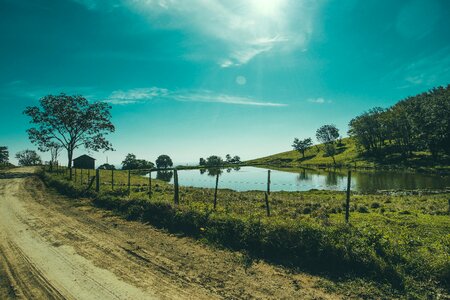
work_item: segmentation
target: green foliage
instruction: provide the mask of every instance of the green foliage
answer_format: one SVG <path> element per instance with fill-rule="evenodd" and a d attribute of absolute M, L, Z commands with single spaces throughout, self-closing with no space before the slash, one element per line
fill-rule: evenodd
<path fill-rule="evenodd" d="M 209 167 L 218 167 L 223 165 L 224 164 L 223 160 L 220 156 L 212 155 L 213 156 L 209 156 L 206 160 L 206 166 Z"/>
<path fill-rule="evenodd" d="M 29 149 L 16 153 L 16 159 L 17 159 L 20 166 L 30 166 L 41 165 L 42 161 L 39 155 L 33 150 L 27 150 Z"/>
<path fill-rule="evenodd" d="M 302 140 L 300 140 L 297 138 L 295 138 L 292 146 L 293 148 L 301 153 L 303 158 L 305 157 L 305 151 L 310 147 L 313 145 L 312 140 L 311 138 L 307 138 Z"/>
<path fill-rule="evenodd" d="M 122 163 L 122 170 L 130 170 L 151 169 L 155 166 L 152 162 L 144 160 L 145 159 L 138 159 L 137 160 L 136 155 L 128 153 L 126 157 Z"/>
<path fill-rule="evenodd" d="M 7 164 L 9 161 L 9 154 L 8 147 L 4 146 L 0 146 L 0 164 Z"/>
<path fill-rule="evenodd" d="M 387 152 L 400 152 L 411 155 L 413 151 L 427 150 L 436 158 L 440 152 L 450 154 L 450 84 L 446 87 L 439 87 L 413 97 L 409 97 L 399 102 L 388 109 L 375 108 L 358 116 L 350 121 L 349 126 L 350 127 L 349 134 L 353 136 L 362 150 L 372 155 L 383 155 Z"/>
<path fill-rule="evenodd" d="M 115 166 L 107 163 L 103 164 L 98 167 L 98 169 L 109 170 L 115 170 Z"/>
<path fill-rule="evenodd" d="M 127 219 L 148 222 L 158 227 L 200 238 L 215 244 L 242 251 L 255 258 L 261 258 L 284 265 L 344 278 L 364 278 L 382 285 L 390 285 L 388 291 L 414 298 L 422 298 L 426 295 L 436 295 L 436 291 L 449 288 L 450 221 L 448 214 L 448 194 L 412 195 L 352 195 L 350 225 L 345 225 L 343 206 L 346 193 L 329 191 L 289 192 L 272 192 L 270 198 L 272 217 L 265 217 L 262 192 L 236 192 L 229 190 L 220 190 L 217 210 L 212 210 L 213 189 L 180 188 L 180 205 L 173 207 L 173 186 L 158 181 L 153 188 L 153 193 L 150 199 L 138 188 L 128 197 L 125 192 L 102 187 L 99 194 L 87 191 L 97 206 L 116 211 Z M 85 189 L 56 175 L 44 174 L 45 181 L 59 190 L 74 197 L 87 195 Z M 146 182 L 145 178 L 132 175 L 133 182 L 141 184 Z M 375 298 L 387 297 L 379 293 Z"/>
<path fill-rule="evenodd" d="M 97 102 L 90 104 L 83 96 L 72 96 L 62 94 L 58 95 L 48 95 L 40 99 L 40 107 L 37 106 L 27 107 L 23 113 L 31 118 L 31 123 L 37 126 L 27 130 L 31 142 L 37 145 L 41 151 L 47 151 L 57 145 L 66 149 L 68 153 L 68 167 L 71 167 L 73 151 L 82 146 L 87 149 L 96 151 L 103 150 L 112 150 L 111 144 L 107 141 L 105 136 L 111 132 L 115 132 L 115 128 L 111 122 L 110 106 L 103 102 Z"/>
<path fill-rule="evenodd" d="M 173 166 L 173 163 L 171 159 L 168 155 L 160 155 L 155 162 L 158 169 L 159 168 L 168 168 Z"/>

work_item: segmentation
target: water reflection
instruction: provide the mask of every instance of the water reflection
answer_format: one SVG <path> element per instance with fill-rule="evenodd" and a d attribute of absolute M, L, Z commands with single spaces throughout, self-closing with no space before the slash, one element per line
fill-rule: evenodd
<path fill-rule="evenodd" d="M 157 171 L 156 178 L 163 181 L 170 182 L 172 179 L 173 175 L 173 171 Z"/>
<path fill-rule="evenodd" d="M 214 168 L 195 170 L 179 170 L 179 184 L 184 186 L 205 187 L 209 188 L 214 187 L 215 183 L 214 177 L 218 174 L 220 175 L 219 183 L 219 187 L 232 189 L 240 191 L 255 190 L 265 190 L 267 185 L 267 169 L 251 167 L 244 167 L 240 168 L 231 168 L 222 169 Z M 405 189 L 442 189 L 450 186 L 450 177 L 445 177 L 434 175 L 394 172 L 363 172 L 353 171 L 352 176 L 351 188 L 355 191 L 370 192 L 378 190 Z M 304 191 L 312 189 L 337 190 L 345 191 L 347 183 L 347 170 L 336 170 L 330 171 L 326 170 L 298 169 L 292 172 L 275 170 L 271 170 L 271 191 Z M 172 180 L 172 172 L 168 172 L 171 173 L 165 175 L 166 180 Z M 158 179 L 163 174 L 158 174 Z"/>

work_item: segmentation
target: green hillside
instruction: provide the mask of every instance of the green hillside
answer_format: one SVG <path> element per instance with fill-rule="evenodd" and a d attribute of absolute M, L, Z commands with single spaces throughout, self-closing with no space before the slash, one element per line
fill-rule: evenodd
<path fill-rule="evenodd" d="M 407 158 L 398 153 L 384 155 L 379 157 L 371 157 L 360 154 L 353 138 L 344 138 L 341 143 L 337 148 L 337 154 L 335 155 L 336 167 L 350 167 L 365 168 L 396 169 L 400 168 L 405 169 L 410 169 L 418 171 L 446 173 L 450 173 L 450 162 L 448 158 L 441 159 L 437 161 L 427 152 L 414 152 L 413 155 Z M 323 144 L 319 144 L 311 147 L 306 150 L 304 159 L 298 151 L 293 150 L 247 161 L 246 164 L 251 165 L 263 165 L 280 168 L 299 168 L 303 167 L 320 168 L 324 168 L 333 167 L 333 159 L 325 154 Z"/>

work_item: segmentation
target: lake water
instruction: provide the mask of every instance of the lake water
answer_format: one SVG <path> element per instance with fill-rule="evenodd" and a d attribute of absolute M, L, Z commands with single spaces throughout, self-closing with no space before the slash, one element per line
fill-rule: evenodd
<path fill-rule="evenodd" d="M 378 190 L 386 190 L 401 189 L 405 190 L 422 189 L 439 189 L 450 188 L 450 176 L 445 176 L 384 171 L 364 172 L 352 171 L 352 182 L 351 186 L 353 191 L 368 192 L 372 192 Z M 311 189 L 328 190 L 338 190 L 342 191 L 346 189 L 347 181 L 347 177 L 346 172 L 334 172 L 305 169 L 298 172 L 292 172 L 271 170 L 271 191 L 307 191 Z M 264 191 L 267 187 L 267 169 L 252 167 L 243 167 L 238 170 L 228 169 L 223 169 L 219 179 L 219 188 L 225 188 L 240 191 L 259 190 Z M 214 171 L 200 170 L 179 170 L 178 174 L 180 186 L 187 186 L 213 188 L 215 185 L 215 176 Z M 173 176 L 166 174 L 166 181 L 173 183 Z M 152 178 L 158 176 L 152 173 Z"/>

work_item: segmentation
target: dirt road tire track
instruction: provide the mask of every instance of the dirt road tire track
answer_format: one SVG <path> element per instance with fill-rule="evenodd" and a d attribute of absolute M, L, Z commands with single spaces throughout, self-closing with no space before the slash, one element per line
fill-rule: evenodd
<path fill-rule="evenodd" d="M 74 200 L 65 198 L 47 190 L 39 179 L 32 174 L 33 170 L 22 168 L 0 180 L 0 277 L 0 296 L 9 299 L 211 299 L 219 298 L 238 299 L 246 298 L 323 299 L 337 299 L 337 295 L 329 295 L 315 286 L 319 278 L 303 274 L 292 274 L 282 269 L 260 262 L 245 268 L 240 254 L 211 248 L 191 239 L 178 237 L 137 222 L 128 222 L 107 211 L 94 208 L 87 199 Z"/>

